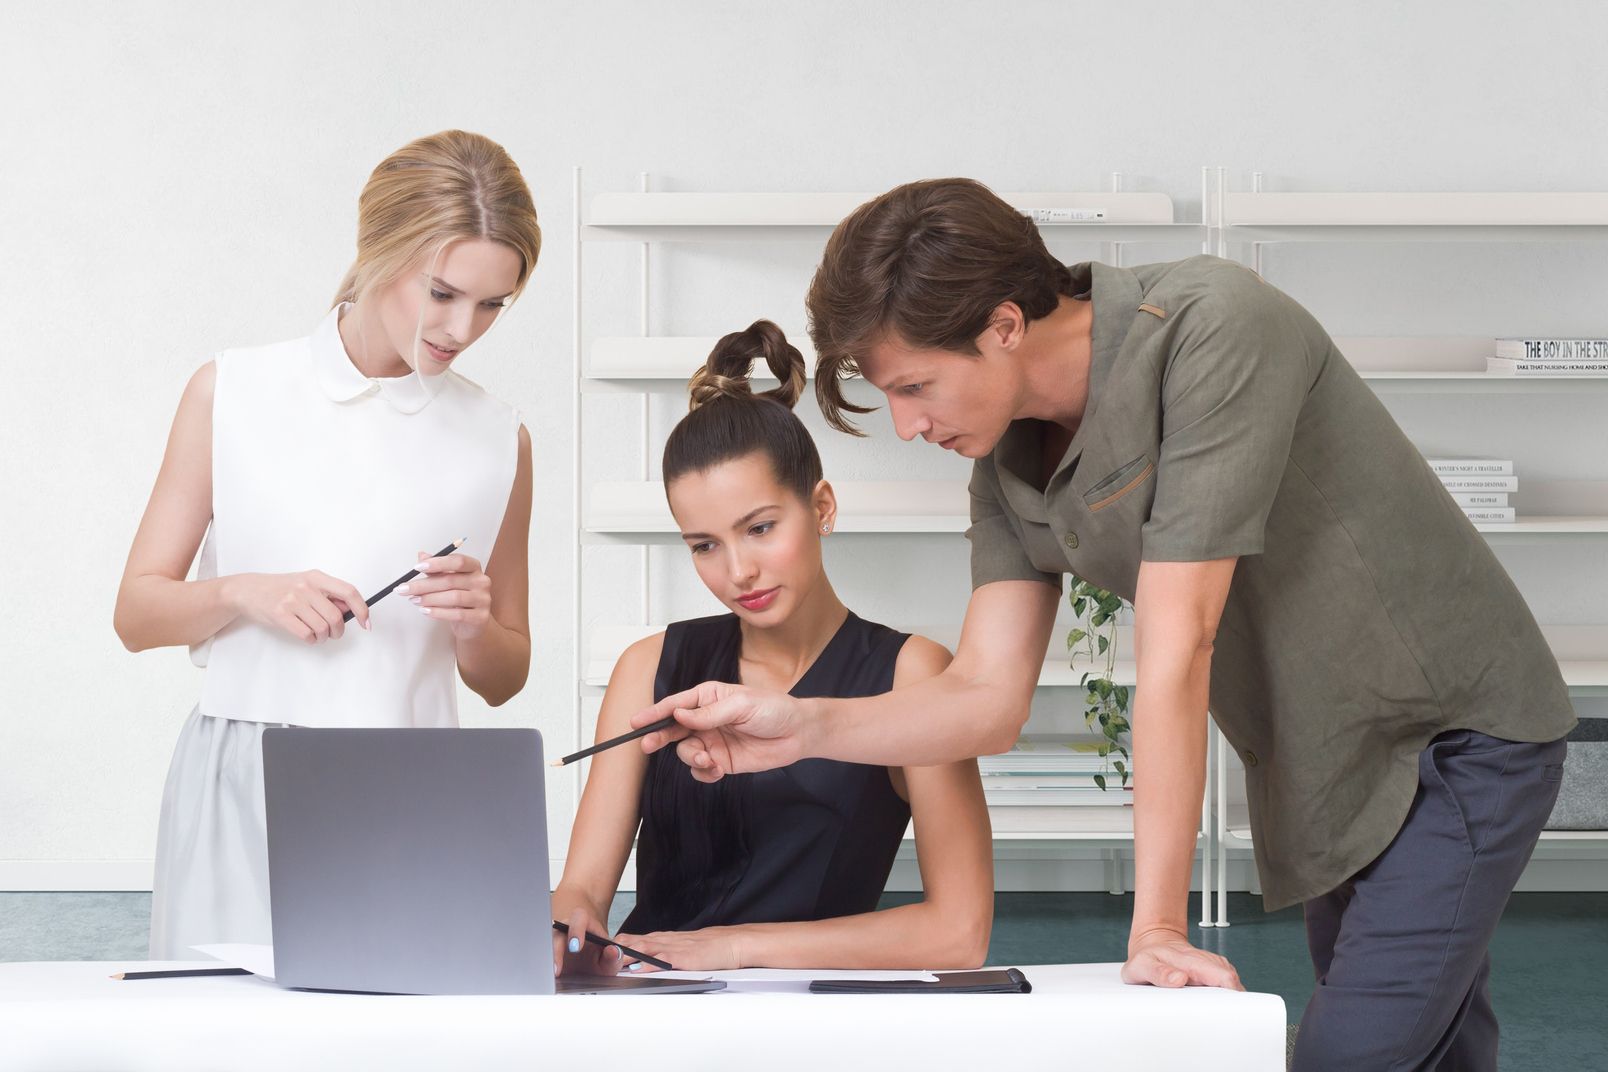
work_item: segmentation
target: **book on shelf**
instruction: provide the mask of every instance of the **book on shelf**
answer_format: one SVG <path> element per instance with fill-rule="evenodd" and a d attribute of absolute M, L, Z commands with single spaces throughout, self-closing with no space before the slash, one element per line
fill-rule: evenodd
<path fill-rule="evenodd" d="M 1443 477 L 1500 476 L 1513 476 L 1513 464 L 1511 460 L 1469 459 L 1427 459 L 1428 463 L 1436 474 Z"/>
<path fill-rule="evenodd" d="M 1495 339 L 1494 357 L 1501 359 L 1528 362 L 1586 361 L 1608 363 L 1608 338 L 1549 338 L 1515 337 Z"/>
<path fill-rule="evenodd" d="M 1514 508 L 1464 508 L 1464 514 L 1474 523 L 1513 523 L 1516 519 Z"/>
<path fill-rule="evenodd" d="M 1460 507 L 1469 508 L 1504 508 L 1509 506 L 1509 496 L 1505 493 L 1482 492 L 1476 493 L 1460 493 L 1452 493 L 1452 498 Z"/>
<path fill-rule="evenodd" d="M 1468 494 L 1480 492 L 1489 493 L 1493 492 L 1510 493 L 1517 491 L 1517 478 L 1513 476 L 1461 476 L 1457 477 L 1441 477 L 1441 484 L 1452 494 Z"/>
<path fill-rule="evenodd" d="M 1493 357 L 1487 359 L 1487 372 L 1494 375 L 1533 376 L 1573 376 L 1608 375 L 1608 359 L 1537 361 Z"/>

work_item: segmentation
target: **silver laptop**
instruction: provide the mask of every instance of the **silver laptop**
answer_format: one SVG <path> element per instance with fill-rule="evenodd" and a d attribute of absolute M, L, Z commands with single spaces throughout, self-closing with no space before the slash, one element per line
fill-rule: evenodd
<path fill-rule="evenodd" d="M 687 993 L 722 989 L 725 983 L 614 976 L 554 979 L 542 740 L 534 729 L 345 729 L 269 728 L 262 735 L 274 958 L 277 982 L 292 988 L 414 994 Z"/>

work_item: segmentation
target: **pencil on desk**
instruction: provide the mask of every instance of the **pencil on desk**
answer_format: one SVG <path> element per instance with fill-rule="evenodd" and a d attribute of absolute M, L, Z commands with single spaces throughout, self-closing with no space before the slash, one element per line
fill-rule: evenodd
<path fill-rule="evenodd" d="M 371 606 L 391 593 L 396 587 L 409 581 L 419 574 L 419 570 L 415 569 L 407 572 L 366 600 L 367 605 Z M 466 537 L 457 540 L 438 551 L 433 557 L 440 557 L 453 552 L 466 542 Z M 350 622 L 354 616 L 354 612 L 349 609 L 343 613 L 343 622 Z"/>
<path fill-rule="evenodd" d="M 206 976 L 247 975 L 254 974 L 244 969 L 230 967 L 228 968 L 211 968 L 141 971 L 116 973 L 109 977 L 115 980 L 130 980 Z"/>
<path fill-rule="evenodd" d="M 561 767 L 618 745 L 639 739 L 651 733 L 670 728 L 677 723 L 672 715 L 624 734 L 563 757 L 550 763 L 551 767 Z"/>

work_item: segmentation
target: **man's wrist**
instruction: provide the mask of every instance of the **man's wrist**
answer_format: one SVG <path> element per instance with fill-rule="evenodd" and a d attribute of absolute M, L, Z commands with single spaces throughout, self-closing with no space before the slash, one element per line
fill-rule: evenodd
<path fill-rule="evenodd" d="M 1127 949 L 1130 958 L 1137 952 L 1149 946 L 1165 942 L 1182 942 L 1189 945 L 1187 924 L 1170 922 L 1159 922 L 1142 925 L 1135 924 L 1131 931 Z"/>
<path fill-rule="evenodd" d="M 800 759 L 813 758 L 831 758 L 829 753 L 833 730 L 832 722 L 835 716 L 830 697 L 809 697 L 799 699 L 802 717 L 797 735 L 800 747 Z"/>

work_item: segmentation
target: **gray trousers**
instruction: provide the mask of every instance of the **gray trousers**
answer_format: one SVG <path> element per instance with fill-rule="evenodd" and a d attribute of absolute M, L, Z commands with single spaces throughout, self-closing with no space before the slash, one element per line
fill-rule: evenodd
<path fill-rule="evenodd" d="M 1530 857 L 1559 790 L 1565 742 L 1515 743 L 1464 729 L 1437 735 L 1419 756 L 1419 788 L 1400 833 L 1379 857 L 1334 891 L 1305 903 L 1305 922 L 1318 984 L 1301 1022 L 1293 1063 L 1294 1072 L 1417 1070 L 1494 1072 L 1497 1066 L 1498 1027 L 1489 996 L 1489 944 L 1508 899 Z"/>

